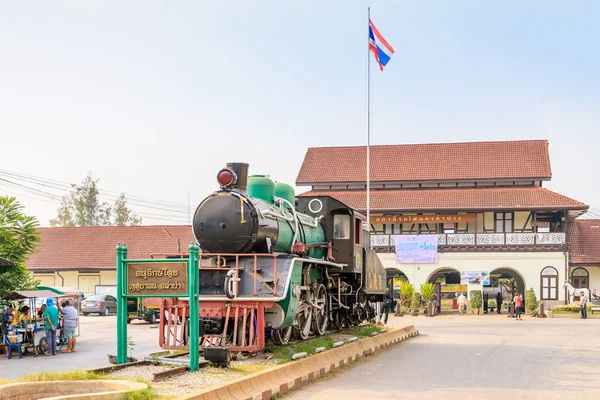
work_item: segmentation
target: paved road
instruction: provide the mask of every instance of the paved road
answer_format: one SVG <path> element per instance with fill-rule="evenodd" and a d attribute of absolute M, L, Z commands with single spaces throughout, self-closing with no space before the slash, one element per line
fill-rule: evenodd
<path fill-rule="evenodd" d="M 32 355 L 27 355 L 20 359 L 13 354 L 13 358 L 9 361 L 5 354 L 0 355 L 0 378 L 16 378 L 24 374 L 40 371 L 63 371 L 73 369 L 85 369 L 109 365 L 107 354 L 116 354 L 116 316 L 107 317 L 91 315 L 86 317 L 80 316 L 81 335 L 78 339 L 75 353 L 59 354 L 50 357 L 44 356 L 33 357 Z M 133 321 L 128 327 L 128 333 L 136 344 L 133 353 L 134 357 L 142 358 L 149 353 L 161 350 L 158 344 L 158 324 L 152 325 L 142 321 Z"/>
<path fill-rule="evenodd" d="M 527 317 L 521 322 L 502 315 L 498 316 L 473 316 L 405 317 L 392 319 L 391 325 L 415 324 L 421 335 L 381 353 L 367 358 L 354 366 L 283 397 L 287 400 L 330 399 L 483 399 L 596 399 L 600 398 L 600 320 L 560 319 L 534 319 Z"/>

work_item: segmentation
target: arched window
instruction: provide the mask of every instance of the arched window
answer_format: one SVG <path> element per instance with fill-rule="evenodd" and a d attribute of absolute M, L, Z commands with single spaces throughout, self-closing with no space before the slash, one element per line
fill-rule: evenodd
<path fill-rule="evenodd" d="M 576 288 L 585 288 L 589 289 L 589 275 L 588 271 L 584 268 L 577 268 L 572 271 L 571 276 L 571 281 L 572 285 Z"/>
<path fill-rule="evenodd" d="M 541 272 L 541 300 L 558 300 L 558 273 L 556 269 L 552 267 L 545 267 Z"/>

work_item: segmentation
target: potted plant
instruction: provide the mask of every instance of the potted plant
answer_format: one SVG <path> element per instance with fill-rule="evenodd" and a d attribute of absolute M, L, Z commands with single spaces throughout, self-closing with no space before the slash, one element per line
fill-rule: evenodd
<path fill-rule="evenodd" d="M 414 291 L 414 286 L 407 281 L 401 281 L 400 285 L 401 305 L 401 315 L 404 315 L 405 311 L 410 309 L 410 305 Z"/>
<path fill-rule="evenodd" d="M 419 310 L 421 305 L 419 296 L 417 292 L 413 292 L 410 305 L 411 309 L 411 315 L 414 316 L 418 316 Z"/>
<path fill-rule="evenodd" d="M 470 299 L 470 304 L 475 315 L 479 315 L 480 311 L 480 307 L 482 306 L 482 294 L 480 290 L 472 290 L 469 297 Z"/>
<path fill-rule="evenodd" d="M 431 310 L 432 304 L 431 304 L 433 297 L 435 289 L 433 284 L 431 283 L 420 284 L 421 293 L 423 300 L 425 303 L 427 307 L 427 314 L 428 316 L 432 316 L 432 312 Z"/>

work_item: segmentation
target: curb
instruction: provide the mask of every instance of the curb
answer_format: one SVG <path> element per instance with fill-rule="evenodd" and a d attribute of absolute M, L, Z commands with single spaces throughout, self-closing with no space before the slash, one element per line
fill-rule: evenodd
<path fill-rule="evenodd" d="M 399 343 L 407 339 L 418 335 L 419 331 L 415 329 L 413 324 L 402 328 L 387 332 L 355 342 L 347 343 L 340 347 L 331 349 L 327 351 L 281 365 L 207 388 L 203 390 L 185 395 L 178 398 L 188 400 L 223 400 L 227 399 L 246 400 L 267 400 L 278 393 L 283 393 L 313 381 L 335 369 L 342 367 L 359 357 L 374 353 L 391 345 Z"/>

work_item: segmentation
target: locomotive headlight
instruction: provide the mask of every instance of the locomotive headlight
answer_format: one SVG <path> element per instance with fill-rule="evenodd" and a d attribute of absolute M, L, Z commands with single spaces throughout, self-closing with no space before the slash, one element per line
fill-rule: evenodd
<path fill-rule="evenodd" d="M 217 175 L 217 180 L 221 188 L 224 189 L 230 188 L 236 184 L 237 182 L 237 176 L 234 171 L 228 168 L 222 168 Z"/>

